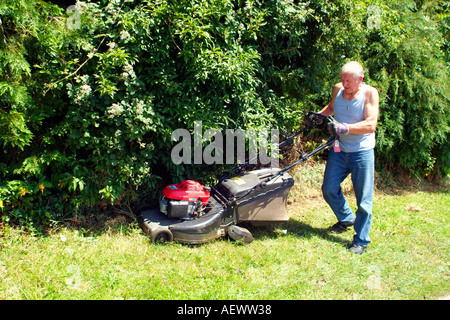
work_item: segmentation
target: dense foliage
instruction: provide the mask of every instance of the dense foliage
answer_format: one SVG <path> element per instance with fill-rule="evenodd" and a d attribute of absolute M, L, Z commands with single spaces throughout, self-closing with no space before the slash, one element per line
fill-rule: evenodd
<path fill-rule="evenodd" d="M 120 0 L 81 2 L 69 7 L 38 0 L 3 0 L 0 5 L 0 142 L 3 146 L 0 165 L 0 207 L 6 219 L 49 221 L 59 215 L 93 207 L 103 202 L 121 206 L 131 205 L 143 196 L 157 194 L 162 180 L 213 176 L 220 167 L 174 165 L 170 160 L 171 134 L 177 128 L 193 129 L 195 121 L 202 121 L 203 130 L 279 128 L 290 132 L 297 128 L 305 112 L 320 109 L 330 98 L 332 85 L 339 81 L 339 68 L 349 59 L 362 61 L 366 68 L 366 82 L 378 88 L 381 95 L 381 111 L 378 132 L 378 156 L 386 165 L 403 167 L 419 174 L 441 172 L 449 168 L 449 118 L 448 3 L 436 1 L 338 1 L 312 0 L 307 2 L 280 0 L 267 1 L 195 0 L 170 1 Z"/>

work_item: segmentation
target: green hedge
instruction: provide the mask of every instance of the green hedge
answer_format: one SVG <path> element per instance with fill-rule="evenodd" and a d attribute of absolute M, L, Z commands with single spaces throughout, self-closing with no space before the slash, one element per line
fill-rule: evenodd
<path fill-rule="evenodd" d="M 0 167 L 0 204 L 4 219 L 14 218 L 20 221 L 46 221 L 105 203 L 130 207 L 144 198 L 154 196 L 166 181 L 202 177 L 207 181 L 224 169 L 220 166 L 177 166 L 170 161 L 171 133 L 178 128 L 193 130 L 194 121 L 202 121 L 203 130 L 279 128 L 284 131 L 295 131 L 307 110 L 317 110 L 329 101 L 333 84 L 339 81 L 339 69 L 345 61 L 357 59 L 367 68 L 366 81 L 380 90 L 381 98 L 377 154 L 382 163 L 392 166 L 400 166 L 419 174 L 428 174 L 449 169 L 448 54 L 448 4 L 443 2 L 365 1 L 231 1 L 225 0 L 203 1 L 155 1 L 123 0 L 80 2 L 69 10 L 40 0 L 3 0 L 0 7 L 0 142 L 3 146 Z"/>

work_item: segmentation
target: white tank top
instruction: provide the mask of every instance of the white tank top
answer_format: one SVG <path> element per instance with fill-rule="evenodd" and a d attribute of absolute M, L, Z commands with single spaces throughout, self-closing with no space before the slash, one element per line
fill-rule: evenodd
<path fill-rule="evenodd" d="M 342 87 L 335 98 L 334 105 L 334 116 L 337 121 L 341 123 L 353 124 L 364 120 L 364 104 L 366 91 L 368 86 L 363 83 L 361 92 L 359 94 L 354 100 L 348 100 L 344 99 L 343 94 L 344 88 Z M 355 152 L 373 149 L 375 146 L 375 133 L 368 134 L 356 134 L 340 135 L 340 147 L 343 152 Z"/>

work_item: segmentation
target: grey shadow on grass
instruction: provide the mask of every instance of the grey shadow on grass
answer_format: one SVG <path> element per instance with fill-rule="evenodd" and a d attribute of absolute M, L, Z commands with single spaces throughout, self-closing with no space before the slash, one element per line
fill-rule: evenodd
<path fill-rule="evenodd" d="M 329 241 L 347 246 L 352 242 L 342 237 L 338 234 L 330 232 L 329 228 L 317 228 L 294 219 L 290 219 L 289 221 L 272 225 L 257 227 L 248 226 L 249 231 L 251 232 L 255 240 L 259 239 L 270 238 L 277 238 L 285 234 L 290 235 L 294 235 L 301 238 L 310 239 L 315 237 L 319 237 Z M 350 230 L 347 232 L 351 232 Z"/>

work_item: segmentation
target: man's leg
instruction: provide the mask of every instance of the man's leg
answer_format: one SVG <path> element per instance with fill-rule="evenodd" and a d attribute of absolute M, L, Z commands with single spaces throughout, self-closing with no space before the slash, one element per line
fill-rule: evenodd
<path fill-rule="evenodd" d="M 348 166 L 347 154 L 340 152 L 335 152 L 331 149 L 328 156 L 323 182 L 322 189 L 324 198 L 336 216 L 339 222 L 340 222 L 345 226 L 351 225 L 354 221 L 354 215 L 343 195 L 340 184 L 343 182 L 350 172 Z"/>
<path fill-rule="evenodd" d="M 367 246 L 370 242 L 369 231 L 370 231 L 372 216 L 373 189 L 374 185 L 374 150 L 367 150 L 351 154 L 349 163 L 357 204 L 356 218 L 354 226 L 356 234 L 353 240 L 353 245 Z"/>

